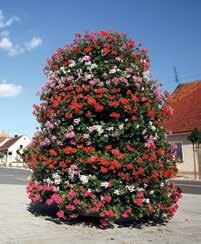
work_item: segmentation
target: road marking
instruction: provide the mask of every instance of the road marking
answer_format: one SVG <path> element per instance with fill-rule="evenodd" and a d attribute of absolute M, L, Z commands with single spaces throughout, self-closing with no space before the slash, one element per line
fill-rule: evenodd
<path fill-rule="evenodd" d="M 201 188 L 201 184 L 200 186 L 198 185 L 184 184 L 179 184 L 175 183 L 177 187 L 178 186 L 185 186 L 196 187 Z"/>

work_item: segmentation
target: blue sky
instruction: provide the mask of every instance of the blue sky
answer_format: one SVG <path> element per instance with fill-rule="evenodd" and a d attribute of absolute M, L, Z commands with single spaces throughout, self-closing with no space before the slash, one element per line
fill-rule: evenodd
<path fill-rule="evenodd" d="M 201 1 L 197 0 L 172 0 L 166 1 L 152 0 L 126 0 L 122 1 L 106 0 L 97 1 L 93 0 L 75 0 L 41 1 L 36 0 L 32 1 L 22 0 L 15 1 L 7 0 L 3 0 L 0 6 L 0 79 L 0 130 L 5 130 L 12 134 L 25 134 L 32 136 L 37 125 L 35 119 L 32 115 L 32 105 L 38 102 L 38 98 L 36 94 L 46 79 L 42 72 L 47 60 L 58 47 L 63 47 L 66 42 L 70 42 L 73 38 L 75 32 L 83 32 L 87 30 L 96 31 L 104 29 L 125 32 L 137 41 L 142 41 L 144 47 L 148 48 L 151 59 L 151 69 L 153 76 L 163 82 L 164 86 L 167 90 L 172 91 L 176 86 L 173 73 L 173 64 L 177 67 L 178 76 L 181 82 L 194 80 L 201 78 L 201 32 L 200 23 Z"/>

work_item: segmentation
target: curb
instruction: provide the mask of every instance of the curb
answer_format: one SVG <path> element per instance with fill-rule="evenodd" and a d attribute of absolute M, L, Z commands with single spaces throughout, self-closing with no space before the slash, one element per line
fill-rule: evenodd
<path fill-rule="evenodd" d="M 32 172 L 31 171 L 31 170 L 27 168 L 19 167 L 12 167 L 0 166 L 0 170 L 1 168 L 8 169 L 13 169 L 24 170 Z"/>

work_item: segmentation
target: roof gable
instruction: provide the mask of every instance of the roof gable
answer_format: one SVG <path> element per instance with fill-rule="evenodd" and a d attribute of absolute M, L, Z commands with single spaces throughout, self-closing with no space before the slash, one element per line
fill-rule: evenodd
<path fill-rule="evenodd" d="M 6 151 L 19 140 L 22 136 L 17 136 L 19 137 L 15 137 L 10 139 L 6 142 L 0 147 L 0 152 L 5 151 Z"/>
<path fill-rule="evenodd" d="M 190 132 L 195 128 L 201 129 L 201 80 L 197 80 L 199 81 L 196 81 L 179 85 L 171 95 L 168 100 L 168 104 L 173 108 L 174 112 L 173 116 L 169 119 L 170 120 L 165 121 L 165 125 L 167 132 L 177 133 L 181 133 Z"/>

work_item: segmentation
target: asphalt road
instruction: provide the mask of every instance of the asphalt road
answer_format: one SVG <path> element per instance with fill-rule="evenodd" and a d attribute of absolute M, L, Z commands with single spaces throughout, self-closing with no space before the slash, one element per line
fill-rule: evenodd
<path fill-rule="evenodd" d="M 5 168 L 0 168 L 0 184 L 9 184 L 22 185 L 26 185 L 27 183 L 27 178 L 30 174 L 30 171 L 26 170 L 19 169 Z"/>
<path fill-rule="evenodd" d="M 22 185 L 26 185 L 27 183 L 27 178 L 30 174 L 30 171 L 26 170 L 19 169 L 5 168 L 0 168 L 0 184 L 9 184 Z M 196 194 L 201 194 L 201 181 L 195 181 L 183 180 L 185 181 L 177 180 L 179 181 L 175 181 L 176 185 L 181 188 L 181 189 L 183 193 Z"/>

